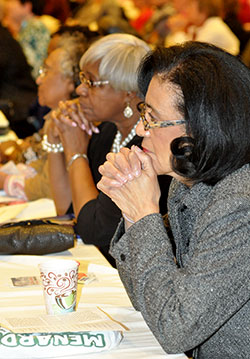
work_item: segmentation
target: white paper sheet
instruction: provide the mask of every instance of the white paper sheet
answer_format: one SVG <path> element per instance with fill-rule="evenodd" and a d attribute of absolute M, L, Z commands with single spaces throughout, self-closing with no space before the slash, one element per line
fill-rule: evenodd
<path fill-rule="evenodd" d="M 56 212 L 54 201 L 50 199 L 42 198 L 44 199 L 37 199 L 39 200 L 29 202 L 29 205 L 23 209 L 23 211 L 19 213 L 16 217 L 16 219 L 21 220 L 37 219 L 41 218 L 52 217 L 57 215 Z"/>
<path fill-rule="evenodd" d="M 0 206 L 0 224 L 8 222 L 26 220 L 36 219 L 49 217 L 53 217 L 57 215 L 55 205 L 53 200 L 45 198 L 36 200 L 24 203 L 13 204 L 2 206 Z M 6 196 L 5 192 L 1 190 L 0 193 L 0 203 L 22 202 L 21 200 L 15 197 Z"/>
<path fill-rule="evenodd" d="M 24 317 L 22 312 L 15 311 L 11 314 L 1 314 L 0 319 L 0 325 L 5 328 L 16 333 L 43 333 L 60 332 L 97 331 L 113 331 L 130 330 L 125 326 L 111 317 L 100 308 L 82 308 L 74 312 L 55 316 L 43 314 L 43 312 L 34 310 L 29 311 L 28 316 Z"/>
<path fill-rule="evenodd" d="M 7 206 L 0 207 L 0 223 L 5 223 L 13 220 L 18 217 L 17 216 L 21 214 L 23 210 L 27 207 L 27 204 L 25 203 L 21 204 L 11 205 L 5 205 Z"/>

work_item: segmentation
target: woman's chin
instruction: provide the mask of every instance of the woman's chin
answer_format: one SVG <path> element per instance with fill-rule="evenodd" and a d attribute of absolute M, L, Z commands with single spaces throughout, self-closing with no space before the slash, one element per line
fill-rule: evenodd
<path fill-rule="evenodd" d="M 164 174 L 161 169 L 160 167 L 159 169 L 159 166 L 156 160 L 155 162 L 154 159 L 153 160 L 151 156 L 153 167 L 157 175 L 161 175 Z"/>
<path fill-rule="evenodd" d="M 168 168 L 162 168 L 157 161 L 155 161 L 152 159 L 153 166 L 155 171 L 157 175 L 172 175 L 169 173 L 173 172 Z"/>

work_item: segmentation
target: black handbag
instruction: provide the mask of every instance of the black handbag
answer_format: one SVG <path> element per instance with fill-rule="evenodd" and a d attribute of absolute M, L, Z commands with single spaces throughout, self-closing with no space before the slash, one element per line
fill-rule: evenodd
<path fill-rule="evenodd" d="M 73 222 L 69 223 L 64 223 L 55 219 L 40 219 L 36 220 L 27 220 L 19 222 L 13 222 L 4 224 L 0 226 L 0 254 L 28 254 L 39 255 L 63 251 L 73 247 L 76 236 L 74 231 Z"/>

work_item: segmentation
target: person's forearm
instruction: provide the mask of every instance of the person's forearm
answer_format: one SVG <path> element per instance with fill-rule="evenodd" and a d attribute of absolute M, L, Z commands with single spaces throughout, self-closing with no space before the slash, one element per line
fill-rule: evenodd
<path fill-rule="evenodd" d="M 90 168 L 88 162 L 85 158 L 79 158 L 73 162 L 69 168 L 69 174 L 72 196 L 74 212 L 75 216 L 77 217 L 82 207 L 88 202 L 93 199 L 97 198 L 99 192 L 98 191 L 94 182 Z"/>
<path fill-rule="evenodd" d="M 72 200 L 71 193 L 70 185 L 68 175 L 65 166 L 64 158 L 64 154 L 60 153 L 49 153 L 48 157 L 49 165 L 49 176 L 51 188 L 52 195 L 54 200 L 58 216 L 59 215 L 65 214 L 70 205 Z"/>

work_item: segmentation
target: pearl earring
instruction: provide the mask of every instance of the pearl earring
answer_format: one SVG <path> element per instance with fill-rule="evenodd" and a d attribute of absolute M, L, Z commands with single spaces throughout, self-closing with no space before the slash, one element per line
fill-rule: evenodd
<path fill-rule="evenodd" d="M 132 117 L 133 113 L 133 112 L 132 108 L 131 108 L 129 103 L 128 102 L 123 112 L 124 116 L 127 118 L 128 118 Z"/>

